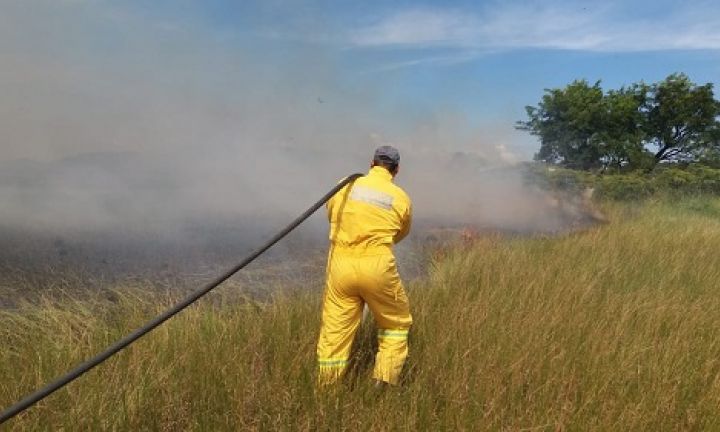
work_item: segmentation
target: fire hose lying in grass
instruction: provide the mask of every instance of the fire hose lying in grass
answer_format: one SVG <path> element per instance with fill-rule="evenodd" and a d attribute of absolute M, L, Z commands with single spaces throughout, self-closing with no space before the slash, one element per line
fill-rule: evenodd
<path fill-rule="evenodd" d="M 88 371 L 131 344 L 163 323 L 202 297 L 260 256 L 280 240 L 292 231 L 323 205 L 336 193 L 347 184 L 362 176 L 362 174 L 352 174 L 339 183 L 307 210 L 263 245 L 253 252 L 241 262 L 201 288 L 193 292 L 180 302 L 174 306 L 123 338 L 92 358 L 82 363 L 62 376 L 44 386 L 5 410 L 0 415 L 0 425 L 29 408 L 52 393 L 73 381 Z"/>

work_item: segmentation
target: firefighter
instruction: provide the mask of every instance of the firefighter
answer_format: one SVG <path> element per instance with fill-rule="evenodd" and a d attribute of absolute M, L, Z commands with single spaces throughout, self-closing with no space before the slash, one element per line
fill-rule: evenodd
<path fill-rule="evenodd" d="M 400 156 L 398 150 L 390 146 L 382 146 L 375 151 L 369 172 L 341 189 L 327 204 L 330 227 L 330 245 L 322 313 L 322 322 L 317 350 L 319 368 L 318 383 L 324 385 L 336 382 L 346 370 L 354 336 L 361 321 L 364 304 L 368 305 L 378 327 L 378 350 L 372 375 L 377 384 L 385 383 L 397 385 L 408 351 L 407 339 L 412 320 L 407 297 L 397 270 L 392 247 L 409 233 L 412 215 L 411 202 L 407 194 L 392 182 L 399 170 Z"/>

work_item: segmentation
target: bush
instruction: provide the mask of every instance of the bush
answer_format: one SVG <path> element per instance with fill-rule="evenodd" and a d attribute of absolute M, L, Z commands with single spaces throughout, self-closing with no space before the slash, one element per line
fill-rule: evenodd
<path fill-rule="evenodd" d="M 660 195 L 676 196 L 685 195 L 711 195 L 720 196 L 720 169 L 698 164 L 665 166 L 658 166 L 653 172 L 639 171 L 615 173 L 596 174 L 584 171 L 579 171 L 536 164 L 528 168 L 528 177 L 529 181 L 545 189 L 567 192 L 580 192 L 589 186 L 595 188 L 595 198 L 624 201 L 631 200 L 641 200 Z"/>
<path fill-rule="evenodd" d="M 636 172 L 626 174 L 619 174 L 597 177 L 596 182 L 596 196 L 600 198 L 616 200 L 631 200 L 648 198 L 657 192 L 656 186 L 652 180 L 646 175 Z"/>

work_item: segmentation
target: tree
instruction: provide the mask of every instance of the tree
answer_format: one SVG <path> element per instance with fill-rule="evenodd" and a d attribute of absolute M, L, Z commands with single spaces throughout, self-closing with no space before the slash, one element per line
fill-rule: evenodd
<path fill-rule="evenodd" d="M 598 166 L 600 162 L 599 148 L 593 140 L 595 133 L 600 127 L 600 113 L 603 109 L 603 92 L 598 81 L 592 87 L 584 80 L 573 82 L 564 89 L 547 89 L 538 107 L 527 106 L 526 110 L 530 121 L 518 123 L 517 127 L 541 138 L 541 146 L 536 159 L 565 165 L 572 168 L 587 169 Z"/>
<path fill-rule="evenodd" d="M 717 132 L 720 113 L 720 103 L 714 99 L 712 83 L 697 87 L 685 74 L 674 74 L 651 87 L 650 94 L 645 108 L 646 112 L 645 132 L 648 138 L 648 144 L 656 149 L 654 156 L 656 162 L 667 160 L 693 161 L 716 145 L 713 138 Z"/>
<path fill-rule="evenodd" d="M 618 169 L 628 165 L 632 167 L 642 167 L 647 166 L 652 158 L 650 152 L 644 148 L 645 132 L 643 128 L 644 120 L 641 111 L 647 100 L 648 87 L 641 83 L 608 92 L 603 99 L 603 109 L 600 114 L 601 118 L 598 122 L 600 126 L 595 132 L 594 141 L 599 148 L 600 158 L 604 169 L 611 166 L 618 168 Z"/>
<path fill-rule="evenodd" d="M 518 122 L 517 127 L 539 137 L 541 144 L 536 159 L 573 168 L 586 169 L 616 167 L 623 167 L 651 169 L 660 161 L 690 161 L 705 160 L 720 154 L 720 103 L 713 98 L 712 83 L 697 87 L 685 74 L 674 74 L 659 83 L 648 85 L 642 82 L 604 93 L 598 81 L 592 87 L 585 81 L 575 81 L 562 89 L 547 89 L 538 107 L 526 106 L 528 120 Z"/>

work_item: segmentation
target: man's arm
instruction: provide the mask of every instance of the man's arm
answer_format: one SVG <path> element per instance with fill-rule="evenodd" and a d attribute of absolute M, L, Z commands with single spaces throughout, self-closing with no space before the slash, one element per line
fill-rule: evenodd
<path fill-rule="evenodd" d="M 406 211 L 401 220 L 401 228 L 398 232 L 393 238 L 393 243 L 397 244 L 406 237 L 409 233 L 411 228 L 412 222 L 412 206 L 409 202 Z"/>

